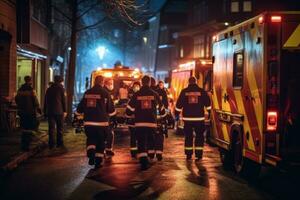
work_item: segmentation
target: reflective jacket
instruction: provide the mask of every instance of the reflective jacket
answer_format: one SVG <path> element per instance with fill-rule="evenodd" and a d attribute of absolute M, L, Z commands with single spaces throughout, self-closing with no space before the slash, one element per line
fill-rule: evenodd
<path fill-rule="evenodd" d="M 176 105 L 175 109 L 177 116 L 181 111 L 182 113 L 182 119 L 185 121 L 203 121 L 205 120 L 204 113 L 204 107 L 208 110 L 212 109 L 211 108 L 211 104 L 209 96 L 208 97 L 207 92 L 195 84 L 190 84 L 188 87 L 182 90 L 176 103 Z"/>
<path fill-rule="evenodd" d="M 110 116 L 114 116 L 116 113 L 112 100 L 109 94 L 105 89 L 100 86 L 97 85 L 92 88 L 88 90 L 84 93 L 84 95 L 77 108 L 77 112 L 85 114 L 84 115 L 84 125 L 87 126 L 109 126 L 109 118 Z"/>
<path fill-rule="evenodd" d="M 147 86 L 143 86 L 140 90 L 133 95 L 129 102 L 127 106 L 126 113 L 129 116 L 134 114 L 135 118 L 135 127 L 149 127 L 156 128 L 157 126 L 157 117 L 158 113 L 163 118 L 166 114 L 165 109 L 157 93 L 151 89 Z"/>

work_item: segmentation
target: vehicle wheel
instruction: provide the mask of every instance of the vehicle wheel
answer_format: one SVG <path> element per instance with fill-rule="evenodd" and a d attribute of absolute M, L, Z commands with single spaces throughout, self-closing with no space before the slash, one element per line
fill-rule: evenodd
<path fill-rule="evenodd" d="M 243 140 L 242 135 L 240 132 L 233 135 L 232 149 L 233 151 L 233 163 L 234 169 L 236 173 L 241 174 L 243 170 L 244 159 L 243 154 Z"/>
<path fill-rule="evenodd" d="M 223 168 L 227 170 L 228 170 L 232 169 L 233 166 L 232 153 L 233 152 L 223 149 L 220 148 L 219 151 L 220 155 L 220 159 L 223 165 Z"/>
<path fill-rule="evenodd" d="M 245 178 L 249 180 L 255 180 L 258 176 L 260 172 L 261 167 L 260 164 L 256 163 L 253 161 L 248 159 L 243 156 L 243 143 L 242 132 L 241 134 L 240 132 L 235 134 L 233 140 L 232 144 L 233 152 L 233 164 L 235 172 Z"/>

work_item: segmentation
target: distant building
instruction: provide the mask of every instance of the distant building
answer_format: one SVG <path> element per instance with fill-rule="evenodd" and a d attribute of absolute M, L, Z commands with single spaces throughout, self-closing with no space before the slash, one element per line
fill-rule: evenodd
<path fill-rule="evenodd" d="M 176 65 L 176 41 L 174 37 L 174 33 L 182 30 L 186 26 L 187 22 L 187 17 L 188 5 L 186 0 L 168 0 L 164 6 L 161 10 L 160 14 L 159 27 L 157 49 L 156 59 L 155 66 L 155 74 L 158 79 L 162 80 L 169 75 L 169 71 Z"/>
<path fill-rule="evenodd" d="M 15 82 L 14 91 L 20 87 L 24 82 L 24 76 L 31 75 L 33 80 L 33 86 L 36 91 L 39 101 L 43 103 L 43 98 L 48 81 L 49 72 L 48 45 L 48 30 L 47 28 L 49 16 L 48 15 L 50 6 L 49 5 L 49 1 L 31 0 L 17 0 L 16 6 L 17 10 L 17 52 L 16 58 L 17 62 L 16 67 L 16 77 Z"/>
<path fill-rule="evenodd" d="M 264 11 L 289 10 L 299 10 L 300 5 L 298 0 L 246 0 L 188 0 L 188 23 L 184 30 L 175 34 L 176 38 L 177 56 L 178 63 L 183 63 L 199 59 L 210 59 L 212 56 L 211 51 L 213 35 L 217 32 L 254 16 Z"/>

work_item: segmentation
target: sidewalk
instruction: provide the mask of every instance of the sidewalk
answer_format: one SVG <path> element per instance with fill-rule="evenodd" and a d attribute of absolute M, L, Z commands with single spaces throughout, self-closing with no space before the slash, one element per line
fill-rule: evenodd
<path fill-rule="evenodd" d="M 42 121 L 40 125 L 39 130 L 34 136 L 32 142 L 30 146 L 30 150 L 25 152 L 21 150 L 21 130 L 17 130 L 11 133 L 9 133 L 1 132 L 0 137 L 0 173 L 1 173 L 15 169 L 18 165 L 34 155 L 46 147 L 47 147 L 47 127 L 48 125 L 46 121 Z"/>

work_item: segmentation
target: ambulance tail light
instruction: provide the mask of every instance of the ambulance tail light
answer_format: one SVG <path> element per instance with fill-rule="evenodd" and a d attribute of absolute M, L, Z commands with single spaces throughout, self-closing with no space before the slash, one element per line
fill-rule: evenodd
<path fill-rule="evenodd" d="M 271 16 L 271 22 L 276 23 L 280 23 L 282 20 L 281 16 Z"/>
<path fill-rule="evenodd" d="M 275 131 L 277 130 L 278 118 L 278 113 L 275 111 L 268 111 L 267 114 L 267 131 Z"/>

